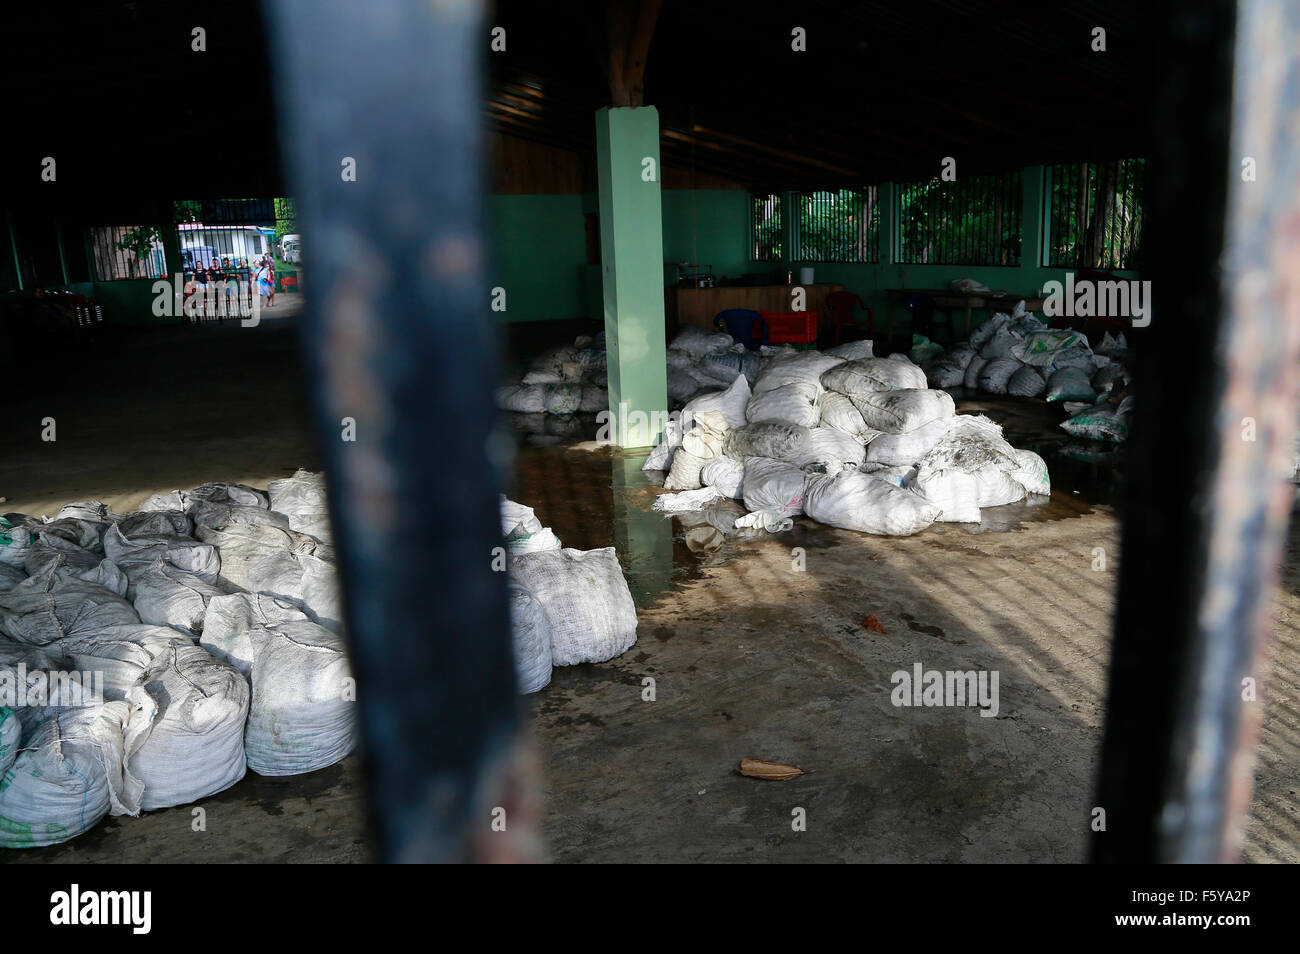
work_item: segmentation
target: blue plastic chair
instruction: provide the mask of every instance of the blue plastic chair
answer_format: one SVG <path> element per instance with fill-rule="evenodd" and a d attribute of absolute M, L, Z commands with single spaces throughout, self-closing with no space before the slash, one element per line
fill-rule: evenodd
<path fill-rule="evenodd" d="M 757 350 L 760 345 L 768 343 L 768 332 L 766 324 L 757 311 L 746 309 L 729 309 L 718 313 L 714 320 L 714 327 L 729 334 L 748 349 Z"/>

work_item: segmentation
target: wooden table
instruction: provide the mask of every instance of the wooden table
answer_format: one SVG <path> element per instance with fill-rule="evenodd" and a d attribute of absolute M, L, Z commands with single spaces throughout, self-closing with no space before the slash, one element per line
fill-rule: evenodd
<path fill-rule="evenodd" d="M 789 285 L 719 286 L 711 288 L 697 288 L 674 286 L 666 288 L 666 306 L 670 337 L 683 327 L 690 326 L 712 331 L 714 319 L 719 312 L 733 308 L 784 313 L 795 310 L 791 305 L 793 288 L 802 287 L 805 292 L 805 302 L 803 310 L 816 312 L 819 316 L 819 331 L 824 337 L 829 325 L 826 304 L 826 296 L 834 291 L 842 291 L 844 286 L 838 283 L 818 283 L 809 285 Z"/>
<path fill-rule="evenodd" d="M 991 293 L 962 293 L 947 289 L 930 290 L 924 289 L 886 289 L 889 331 L 891 335 L 894 324 L 895 306 L 911 295 L 925 295 L 931 297 L 936 311 L 945 311 L 951 319 L 952 311 L 965 311 L 964 333 L 957 341 L 969 339 L 974 310 L 986 309 L 1010 313 L 1017 303 L 1023 299 L 1027 311 L 1041 313 L 1045 298 L 1035 295 L 995 295 Z M 957 336 L 955 325 L 952 330 L 953 336 Z"/>

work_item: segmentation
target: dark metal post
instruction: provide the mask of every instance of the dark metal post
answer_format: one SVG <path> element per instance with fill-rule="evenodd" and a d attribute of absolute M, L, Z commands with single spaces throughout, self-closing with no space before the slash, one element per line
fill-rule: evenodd
<path fill-rule="evenodd" d="M 372 815 L 382 861 L 492 860 L 529 858 L 527 820 L 514 807 L 523 787 L 514 784 L 521 752 L 503 573 L 492 571 L 492 548 L 501 544 L 496 499 L 502 476 L 490 442 L 497 340 L 485 280 L 479 73 L 488 37 L 476 2 L 269 0 L 280 133 L 310 255 L 304 341 L 318 430 L 325 459 L 363 724 Z M 355 423 L 355 441 L 346 440 L 347 418 Z"/>
<path fill-rule="evenodd" d="M 1155 103 L 1148 197 L 1150 229 L 1143 242 L 1155 309 L 1136 378 L 1140 389 L 1130 460 L 1116 635 L 1097 806 L 1106 811 L 1106 830 L 1092 834 L 1094 861 L 1208 862 L 1236 860 L 1250 796 L 1260 701 L 1243 701 L 1243 680 L 1260 682 L 1259 651 L 1267 635 L 1293 489 L 1286 481 L 1296 423 L 1296 370 L 1300 352 L 1300 307 L 1294 278 L 1300 267 L 1300 149 L 1290 136 L 1300 105 L 1294 55 L 1300 44 L 1300 9 L 1286 0 L 1243 0 L 1239 3 L 1166 3 L 1152 48 L 1164 51 L 1166 85 Z M 1256 181 L 1243 181 L 1244 158 L 1256 162 Z"/>

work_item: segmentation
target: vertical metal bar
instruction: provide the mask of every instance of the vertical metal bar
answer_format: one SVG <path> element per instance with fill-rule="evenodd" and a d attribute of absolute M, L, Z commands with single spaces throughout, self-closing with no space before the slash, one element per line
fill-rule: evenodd
<path fill-rule="evenodd" d="M 1134 428 L 1114 654 L 1098 798 L 1108 817 L 1108 830 L 1093 837 L 1095 860 L 1201 862 L 1236 860 L 1251 789 L 1259 703 L 1243 701 L 1243 680 L 1262 682 L 1258 660 L 1267 635 L 1293 490 L 1286 480 L 1297 414 L 1295 369 L 1300 357 L 1300 294 L 1292 277 L 1300 267 L 1300 151 L 1289 133 L 1300 110 L 1300 82 L 1290 64 L 1300 39 L 1300 9 L 1286 0 L 1243 0 L 1233 7 L 1207 1 L 1171 3 L 1155 21 L 1172 27 L 1159 48 L 1166 60 L 1155 73 L 1165 81 L 1155 104 L 1147 198 L 1152 227 L 1147 269 L 1157 305 L 1137 376 L 1143 387 Z M 1253 155 L 1268 175 L 1259 182 L 1240 182 L 1239 160 Z M 1198 381 L 1191 391 L 1176 382 Z"/>
<path fill-rule="evenodd" d="M 318 437 L 324 455 L 362 723 L 372 819 L 381 861 L 510 860 L 531 858 L 525 776 L 527 749 L 520 742 L 503 573 L 492 571 L 492 549 L 500 544 L 497 490 L 504 483 L 492 442 L 496 331 L 485 281 L 478 76 L 485 39 L 478 2 L 408 0 L 366 5 L 343 0 L 271 0 L 268 4 L 281 129 L 302 231 L 313 236 L 313 281 L 302 331 Z M 344 417 L 355 420 L 355 442 L 339 439 Z M 506 831 L 492 831 L 493 809 L 503 808 Z"/>

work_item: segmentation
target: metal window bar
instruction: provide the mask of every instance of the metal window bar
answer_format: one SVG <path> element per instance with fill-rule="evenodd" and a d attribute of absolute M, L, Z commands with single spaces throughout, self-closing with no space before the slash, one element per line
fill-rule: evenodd
<path fill-rule="evenodd" d="M 1049 251 L 1049 266 L 1069 268 L 1134 269 L 1138 267 L 1143 220 L 1143 194 L 1146 163 L 1142 157 L 1096 163 L 1087 162 L 1052 166 Z"/>
<path fill-rule="evenodd" d="M 122 246 L 130 239 L 143 234 L 139 231 L 148 226 L 101 226 L 90 228 L 92 252 L 96 281 L 107 281 L 141 279 L 156 279 L 167 275 L 167 263 L 163 246 L 155 231 L 142 258 L 131 248 Z"/>
<path fill-rule="evenodd" d="M 814 262 L 871 263 L 878 262 L 879 219 L 877 197 L 877 187 L 861 190 L 850 190 L 803 192 L 795 193 L 798 213 L 792 232 L 792 260 Z"/>
<path fill-rule="evenodd" d="M 751 248 L 752 260 L 758 262 L 779 262 L 782 258 L 782 237 L 783 221 L 781 196 L 777 194 L 752 194 L 751 199 Z"/>
<path fill-rule="evenodd" d="M 977 177 L 957 182 L 944 182 L 938 179 L 900 185 L 896 193 L 896 219 L 899 224 L 899 263 L 919 264 L 1017 266 L 1020 260 L 1021 238 L 1021 173 Z"/>

